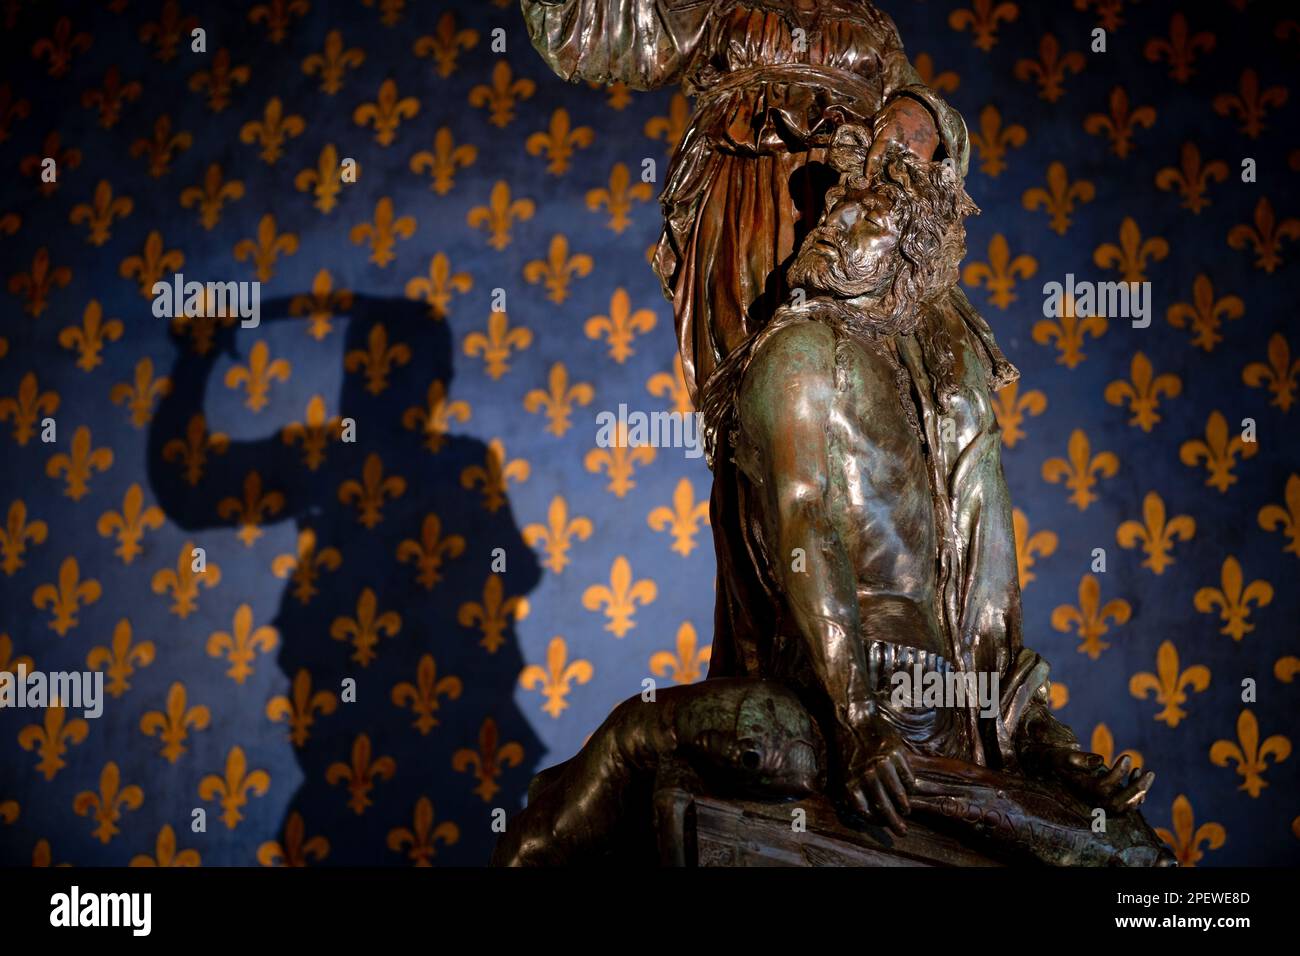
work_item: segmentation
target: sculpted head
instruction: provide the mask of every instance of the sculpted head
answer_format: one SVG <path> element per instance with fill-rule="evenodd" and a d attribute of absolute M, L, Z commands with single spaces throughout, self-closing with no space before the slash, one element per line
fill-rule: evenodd
<path fill-rule="evenodd" d="M 838 131 L 831 153 L 831 164 L 841 172 L 840 183 L 828 191 L 824 212 L 816 228 L 808 234 L 788 272 L 788 284 L 811 296 L 822 295 L 855 302 L 874 327 L 885 333 L 910 331 L 919 319 L 918 306 L 950 288 L 957 280 L 958 266 L 965 251 L 964 217 L 979 211 L 966 193 L 952 161 L 923 161 L 902 147 L 887 149 L 882 161 L 869 171 L 864 167 L 870 133 L 858 126 L 845 126 Z"/>

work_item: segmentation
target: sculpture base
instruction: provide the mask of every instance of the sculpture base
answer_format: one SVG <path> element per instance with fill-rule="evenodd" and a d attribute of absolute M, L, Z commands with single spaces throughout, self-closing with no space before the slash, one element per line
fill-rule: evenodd
<path fill-rule="evenodd" d="M 909 820 L 907 836 L 897 838 L 881 828 L 852 829 L 844 824 L 829 802 L 817 796 L 796 802 L 776 803 L 715 798 L 674 787 L 659 791 L 655 796 L 657 833 L 661 862 L 671 866 L 852 866 L 875 867 L 906 866 L 999 866 L 1004 864 L 923 825 Z M 799 831 L 792 826 L 796 809 L 805 812 L 805 827 Z"/>

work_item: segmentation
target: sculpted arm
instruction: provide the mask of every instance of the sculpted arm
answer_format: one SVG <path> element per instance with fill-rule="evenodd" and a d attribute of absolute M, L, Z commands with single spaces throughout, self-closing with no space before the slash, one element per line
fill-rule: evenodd
<path fill-rule="evenodd" d="M 549 66 L 562 78 L 605 84 L 621 81 L 634 89 L 647 90 L 679 81 L 700 43 L 715 0 L 521 0 L 530 40 Z"/>

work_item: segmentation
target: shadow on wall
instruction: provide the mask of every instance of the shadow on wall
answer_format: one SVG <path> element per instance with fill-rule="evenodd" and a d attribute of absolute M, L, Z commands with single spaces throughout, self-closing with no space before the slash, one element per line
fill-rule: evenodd
<path fill-rule="evenodd" d="M 231 441 L 225 451 L 210 450 L 201 477 L 193 484 L 167 443 L 205 427 L 204 395 L 218 357 L 235 352 L 236 323 L 216 323 L 209 347 L 199 354 L 192 333 L 169 374 L 174 388 L 156 413 L 149 440 L 149 479 L 155 496 L 173 522 L 188 531 L 228 527 L 251 539 L 258 529 L 244 522 L 260 496 L 262 526 L 291 519 L 297 526 L 298 566 L 281 561 L 285 584 L 274 626 L 279 632 L 278 665 L 288 680 L 293 712 L 265 725 L 266 734 L 291 732 L 302 779 L 281 826 L 280 844 L 289 863 L 302 852 L 302 835 L 329 840 L 325 865 L 407 863 L 435 852 L 438 863 L 486 864 L 495 838 L 490 828 L 492 808 L 518 809 L 542 747 L 512 697 L 523 662 L 509 616 L 491 608 L 491 592 L 499 583 L 503 597 L 526 595 L 540 580 L 539 566 L 516 526 L 504 490 L 484 486 L 492 480 L 489 446 L 444 432 L 456 419 L 427 421 L 408 409 L 437 406 L 436 381 L 449 391 L 453 372 L 450 334 L 445 322 L 431 321 L 424 303 L 359 295 L 333 318 L 350 318 L 338 361 L 348 363 L 339 400 L 313 428 L 310 411 L 302 425 L 256 441 Z M 406 345 L 409 361 L 389 371 L 381 391 L 374 368 L 347 355 L 371 352 L 373 334 Z M 220 568 L 224 586 L 269 573 L 257 560 Z M 309 322 L 289 315 L 291 296 L 263 303 L 262 322 Z M 398 826 L 413 830 L 414 842 L 390 848 L 389 832 Z M 482 619 L 461 623 L 461 608 L 472 602 L 484 607 Z M 418 833 L 424 797 L 436 816 L 425 834 Z M 338 701 L 347 678 L 357 681 L 356 702 Z M 495 548 L 505 549 L 507 572 L 491 573 Z M 340 421 L 356 421 L 355 442 L 341 441 Z M 441 822 L 458 822 L 454 843 Z M 244 504 L 219 509 L 226 497 Z"/>

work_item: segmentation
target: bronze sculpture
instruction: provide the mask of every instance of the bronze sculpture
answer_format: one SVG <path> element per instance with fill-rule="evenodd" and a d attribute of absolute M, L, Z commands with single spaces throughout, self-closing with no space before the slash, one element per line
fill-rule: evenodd
<path fill-rule="evenodd" d="M 978 211 L 963 187 L 968 144 L 962 118 L 918 82 L 891 21 L 867 2 L 848 0 L 521 0 L 535 46 L 562 76 L 647 88 L 677 81 L 697 96 L 696 114 L 674 157 L 662 201 L 666 222 L 655 265 L 674 308 L 683 367 L 704 426 L 714 481 L 711 512 L 718 562 L 718 599 L 709 679 L 673 696 L 674 701 L 743 694 L 743 679 L 758 683 L 771 701 L 790 691 L 824 735 L 816 784 L 843 812 L 905 834 L 905 816 L 918 812 L 1019 856 L 1052 863 L 1165 864 L 1173 859 L 1137 811 L 1155 777 L 1080 751 L 1075 736 L 1048 711 L 1047 662 L 1023 645 L 1013 530 L 990 394 L 1018 375 L 956 283 L 967 216 Z M 495 857 L 504 864 L 581 859 L 583 848 L 634 846 L 622 819 L 648 810 L 595 796 L 632 783 L 586 747 L 572 762 L 540 775 Z M 716 708 L 694 708 L 721 721 L 647 736 L 653 705 L 633 699 L 592 738 L 656 739 L 654 773 L 716 775 L 720 753 L 689 742 L 735 730 Z M 911 680 L 941 690 L 933 699 L 897 692 Z"/>

